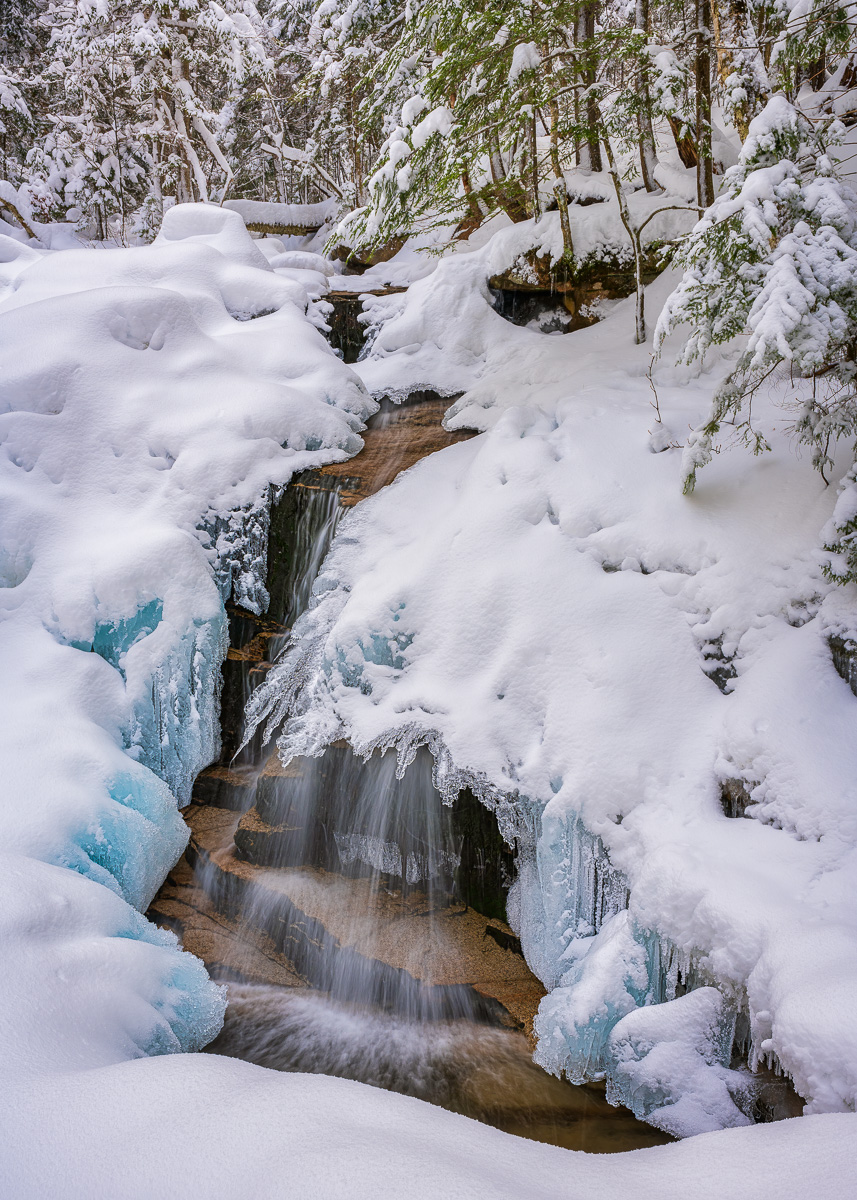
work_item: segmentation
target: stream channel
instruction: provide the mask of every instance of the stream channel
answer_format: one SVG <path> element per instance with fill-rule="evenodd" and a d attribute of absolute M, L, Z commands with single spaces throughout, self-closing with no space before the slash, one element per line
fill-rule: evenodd
<path fill-rule="evenodd" d="M 423 457 L 472 434 L 446 432 L 440 422 L 452 399 L 417 393 L 401 406 L 384 402 L 364 435 L 365 447 L 353 460 L 302 473 L 293 480 L 272 512 L 267 584 L 272 603 L 262 619 L 230 603 L 230 647 L 223 674 L 221 758 L 197 777 L 191 804 L 183 811 L 191 833 L 187 852 L 167 878 L 147 916 L 174 932 L 229 990 L 224 1030 L 206 1050 L 277 1069 L 342 1076 L 424 1099 L 518 1135 L 578 1150 L 614 1152 L 661 1144 L 671 1139 L 606 1101 L 603 1085 L 575 1086 L 547 1074 L 532 1062 L 532 1023 L 545 988 L 526 966 L 518 939 L 506 922 L 505 897 L 516 871 L 514 853 L 500 837 L 494 816 L 466 791 L 448 808 L 432 785 L 431 763 L 425 750 L 397 781 L 394 755 L 376 755 L 364 764 L 345 743 L 332 745 L 319 759 L 294 760 L 285 768 L 272 745 L 263 748 L 258 737 L 239 753 L 245 701 L 287 643 L 290 627 L 310 602 L 311 588 L 343 513 Z"/>

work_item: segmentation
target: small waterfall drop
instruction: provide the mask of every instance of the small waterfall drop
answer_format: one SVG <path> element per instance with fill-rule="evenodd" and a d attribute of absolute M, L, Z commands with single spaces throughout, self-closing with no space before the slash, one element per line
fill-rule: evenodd
<path fill-rule="evenodd" d="M 528 1037 L 543 988 L 524 962 L 516 936 L 505 922 L 505 893 L 515 874 L 515 856 L 499 835 L 494 817 L 467 791 L 446 807 L 433 784 L 429 751 L 421 749 L 400 779 L 392 751 L 361 761 L 346 743 L 333 743 L 322 756 L 284 763 L 256 735 L 237 756 L 246 701 L 288 642 L 290 630 L 312 600 L 312 588 L 345 510 L 423 455 L 463 436 L 442 431 L 439 420 L 449 401 L 426 397 L 411 406 L 384 405 L 366 434 L 366 450 L 356 459 L 302 475 L 289 486 L 272 514 L 267 587 L 272 602 L 264 619 L 232 606 L 223 703 L 224 748 L 220 763 L 201 773 L 187 817 L 192 831 L 190 846 L 149 911 L 154 920 L 177 929 L 185 944 L 230 988 L 225 1028 L 208 1050 L 279 1069 L 333 1074 L 422 1098 L 522 1135 L 572 1148 L 609 1151 L 662 1143 L 664 1136 L 608 1103 L 599 1087 L 574 1087 L 549 1076 L 533 1063 Z"/>

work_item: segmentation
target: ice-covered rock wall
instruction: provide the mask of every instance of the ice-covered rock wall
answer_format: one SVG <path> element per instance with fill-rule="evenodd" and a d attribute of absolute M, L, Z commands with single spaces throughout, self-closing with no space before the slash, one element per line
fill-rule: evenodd
<path fill-rule="evenodd" d="M 332 354 L 318 330 L 303 282 L 293 273 L 273 269 L 236 214 L 206 205 L 171 209 L 153 247 L 41 252 L 0 236 L 0 760 L 2 766 L 0 908 L 3 926 L 2 1065 L 97 1065 L 143 1054 L 197 1048 L 215 1036 L 225 1001 L 199 962 L 139 916 L 188 840 L 177 806 L 187 802 L 194 775 L 219 752 L 218 685 L 226 641 L 224 600 L 231 591 L 250 608 L 263 607 L 268 503 L 296 470 L 347 457 L 360 447 L 361 418 L 374 408 L 358 379 Z"/>
<path fill-rule="evenodd" d="M 466 781 L 498 814 L 502 829 L 519 844 L 520 875 L 509 901 L 529 962 L 551 990 L 538 1018 L 539 1061 L 574 1078 L 607 1077 L 612 1093 L 661 1126 L 682 1133 L 741 1123 L 752 1108 L 747 1072 L 731 1072 L 727 1033 L 739 1015 L 751 1065 L 764 1061 L 788 1073 L 812 1112 L 847 1110 L 857 1104 L 857 1047 L 851 1014 L 857 979 L 854 782 L 857 777 L 856 700 L 833 666 L 828 643 L 831 614 L 856 611 L 853 591 L 834 591 L 821 574 L 821 549 L 836 494 L 788 445 L 789 412 L 776 388 L 753 405 L 774 450 L 758 461 L 736 449 L 708 466 L 693 497 L 682 496 L 678 445 L 706 408 L 719 364 L 695 375 L 662 362 L 649 382 L 650 349 L 634 346 L 631 304 L 621 304 L 598 326 L 564 338 L 512 326 L 492 310 L 484 281 L 520 250 L 527 231 L 516 225 L 479 250 L 454 255 L 402 297 L 377 301 L 371 355 L 358 368 L 372 389 L 390 391 L 402 383 L 465 392 L 446 418 L 450 427 L 477 427 L 484 435 L 428 458 L 345 519 L 291 653 L 257 698 L 257 714 L 291 715 L 280 743 L 285 754 L 315 751 L 344 735 L 359 749 L 398 744 L 404 766 L 420 741 L 436 754 L 439 784 L 448 794 Z M 747 800 L 740 820 L 726 815 L 723 791 Z M 668 278 L 650 288 L 650 310 L 665 298 Z"/>

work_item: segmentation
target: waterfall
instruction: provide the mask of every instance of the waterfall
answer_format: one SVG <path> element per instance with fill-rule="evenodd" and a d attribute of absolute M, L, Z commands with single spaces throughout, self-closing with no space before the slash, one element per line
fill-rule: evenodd
<path fill-rule="evenodd" d="M 265 616 L 232 603 L 223 702 L 224 751 L 219 763 L 199 777 L 188 817 L 193 832 L 186 863 L 161 894 L 156 918 L 173 925 L 230 990 L 224 1030 L 209 1049 L 274 1068 L 334 1074 L 421 1097 L 513 1132 L 577 1149 L 617 1150 L 659 1143 L 665 1139 L 595 1092 L 554 1079 L 533 1062 L 529 1038 L 543 988 L 523 959 L 519 939 L 506 922 L 506 893 L 516 877 L 520 830 L 485 803 L 473 780 L 448 787 L 429 745 L 413 745 L 405 754 L 381 746 L 364 760 L 346 741 L 329 739 L 323 753 L 298 755 L 284 764 L 260 726 L 236 757 L 242 726 L 258 726 L 258 686 L 299 640 L 307 615 L 324 593 L 324 560 L 350 506 L 387 484 L 397 471 L 462 435 L 445 433 L 439 423 L 446 403 L 432 396 L 407 406 L 383 405 L 368 430 L 361 458 L 297 476 L 272 507 L 268 537 Z M 202 923 L 189 943 L 183 916 L 190 910 Z M 379 657 L 392 652 L 386 644 L 373 648 Z"/>

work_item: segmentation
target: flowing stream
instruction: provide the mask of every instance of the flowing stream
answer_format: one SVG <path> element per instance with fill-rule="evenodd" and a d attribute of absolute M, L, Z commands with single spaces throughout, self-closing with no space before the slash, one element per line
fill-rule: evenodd
<path fill-rule="evenodd" d="M 230 989 L 225 1029 L 208 1050 L 283 1070 L 331 1074 L 417 1096 L 530 1138 L 600 1152 L 658 1144 L 669 1139 L 608 1103 L 598 1085 L 576 1087 L 552 1077 L 533 1064 L 528 1036 L 543 988 L 527 968 L 516 937 L 505 921 L 505 895 L 515 871 L 514 851 L 502 842 L 493 817 L 468 792 L 447 808 L 433 785 L 430 758 L 424 750 L 398 780 L 394 754 L 376 755 L 365 764 L 344 744 L 333 745 L 322 757 L 284 764 L 256 738 L 231 762 L 240 734 L 241 708 L 287 640 L 289 629 L 311 600 L 311 589 L 345 508 L 389 481 L 401 467 L 457 438 L 439 427 L 447 401 L 423 399 L 423 404 L 381 409 L 366 435 L 366 450 L 349 462 L 306 474 L 291 484 L 272 519 L 268 583 L 272 608 L 262 621 L 236 609 L 231 614 L 232 643 L 224 682 L 224 759 L 200 776 L 187 817 L 193 833 L 188 852 L 151 906 L 152 919 L 171 926 Z"/>

